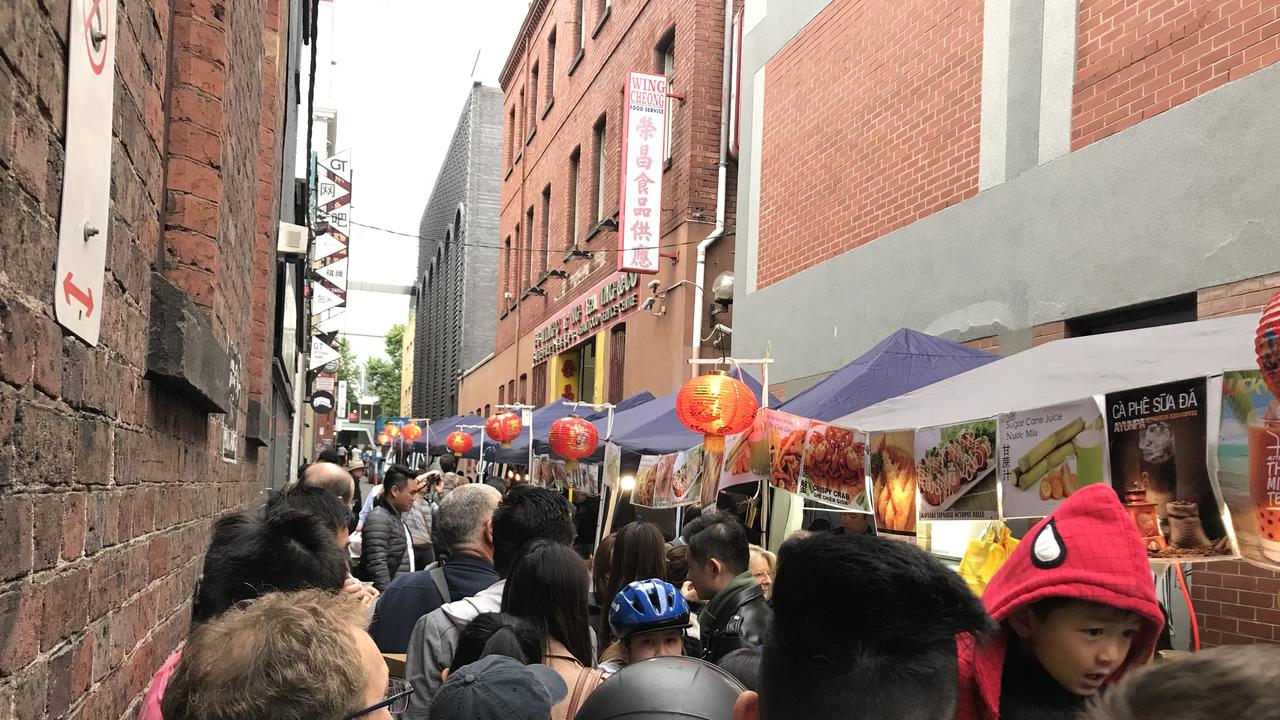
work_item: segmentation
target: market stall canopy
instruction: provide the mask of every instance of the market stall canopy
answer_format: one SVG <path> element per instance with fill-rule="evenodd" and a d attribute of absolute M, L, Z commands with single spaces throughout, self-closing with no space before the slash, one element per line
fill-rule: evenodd
<path fill-rule="evenodd" d="M 550 425 L 556 420 L 567 416 L 573 413 L 573 407 L 557 400 L 533 411 L 533 433 L 541 442 L 542 446 L 546 446 Z M 494 460 L 500 463 L 510 463 L 524 465 L 528 463 L 528 456 L 530 436 L 529 429 L 525 425 L 519 437 L 512 441 L 509 449 L 498 448 Z M 478 448 L 467 454 L 478 458 Z M 535 452 L 547 452 L 540 449 L 535 442 Z M 590 411 L 590 408 L 579 408 L 579 415 L 584 410 Z"/>
<path fill-rule="evenodd" d="M 702 444 L 703 436 L 690 430 L 680 421 L 675 408 L 678 391 L 649 402 L 628 413 L 615 415 L 612 442 L 633 453 L 654 455 L 683 451 Z M 761 382 L 745 371 L 741 373 L 742 381 L 757 394 L 761 393 Z M 603 419 L 595 422 L 603 440 L 605 431 Z M 771 396 L 770 406 L 776 405 L 776 400 Z M 736 377 L 738 373 L 730 373 Z"/>
<path fill-rule="evenodd" d="M 551 454 L 549 439 L 550 423 L 559 417 L 564 417 L 573 412 L 572 406 L 564 406 L 560 400 L 556 402 L 565 408 L 565 413 L 558 416 L 550 417 L 545 424 L 535 424 L 535 441 L 534 448 L 536 454 Z M 578 409 L 577 414 L 586 420 L 596 424 L 602 445 L 607 433 L 608 410 L 595 411 L 585 405 Z M 624 413 L 654 400 L 654 395 L 646 390 L 622 400 L 614 406 L 614 415 L 615 419 L 619 417 Z M 596 454 L 602 460 L 602 450 L 598 450 Z M 528 445 L 522 445 L 526 452 Z"/>
<path fill-rule="evenodd" d="M 915 428 L 950 424 L 1072 401 L 1100 394 L 1256 366 L 1253 339 L 1259 320 L 1258 313 L 1239 316 L 1054 341 L 880 403 L 838 419 L 838 424 L 870 431 Z"/>
<path fill-rule="evenodd" d="M 779 409 L 798 416 L 828 422 L 883 401 L 960 374 L 1000 359 L 997 355 L 912 330 L 904 328 L 893 333 L 867 352 L 782 405 Z"/>

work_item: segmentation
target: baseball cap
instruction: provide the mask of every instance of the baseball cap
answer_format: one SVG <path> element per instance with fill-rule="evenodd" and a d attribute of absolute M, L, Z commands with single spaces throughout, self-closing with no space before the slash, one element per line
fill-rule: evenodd
<path fill-rule="evenodd" d="M 432 720 L 463 718 L 470 720 L 548 720 L 553 706 L 565 698 L 568 690 L 565 682 L 555 670 L 543 664 L 525 665 L 514 659 L 503 655 L 490 655 L 452 672 L 433 700 L 430 715 Z"/>

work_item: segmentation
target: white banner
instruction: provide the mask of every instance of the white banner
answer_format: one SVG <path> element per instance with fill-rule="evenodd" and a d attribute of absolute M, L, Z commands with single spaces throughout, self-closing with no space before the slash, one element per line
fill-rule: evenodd
<path fill-rule="evenodd" d="M 667 94 L 667 77 L 631 71 L 628 76 L 623 106 L 622 164 L 619 209 L 619 269 L 639 273 L 653 274 L 659 271 L 658 255 L 661 236 L 662 186 Z"/>
<path fill-rule="evenodd" d="M 337 413 L 340 419 L 345 419 L 348 414 L 347 392 L 348 384 L 346 380 L 342 380 L 337 382 Z"/>

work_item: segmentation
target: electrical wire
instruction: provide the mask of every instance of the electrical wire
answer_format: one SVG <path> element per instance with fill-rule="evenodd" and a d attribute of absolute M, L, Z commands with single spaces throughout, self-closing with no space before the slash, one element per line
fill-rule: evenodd
<path fill-rule="evenodd" d="M 459 242 L 449 239 L 442 240 L 444 245 L 458 247 L 469 247 L 500 250 L 509 249 L 516 251 L 532 253 L 540 252 L 549 254 L 556 253 L 567 253 L 580 248 L 557 249 L 553 248 L 544 249 L 529 247 L 513 246 L 509 247 L 479 243 Z M 415 233 L 408 233 L 349 220 L 348 224 L 393 235 L 416 239 L 420 241 L 429 239 Z M 659 249 L 695 245 L 703 241 L 699 239 L 680 243 L 663 243 Z M 611 251 L 606 249 L 587 250 L 586 252 L 615 252 L 620 253 L 624 250 L 619 248 Z"/>
<path fill-rule="evenodd" d="M 1176 572 L 1178 581 L 1184 597 L 1188 610 L 1192 635 L 1192 648 L 1193 652 L 1199 652 L 1201 648 L 1200 631 L 1195 610 L 1184 575 L 1183 569 L 1180 563 L 1174 563 L 1173 567 Z"/>

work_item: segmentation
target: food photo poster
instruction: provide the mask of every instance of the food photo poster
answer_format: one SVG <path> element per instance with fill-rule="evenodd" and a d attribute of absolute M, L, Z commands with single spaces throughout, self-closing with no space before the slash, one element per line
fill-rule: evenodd
<path fill-rule="evenodd" d="M 1081 487 L 1105 482 L 1108 476 L 1105 425 L 1101 407 L 1093 397 L 1074 402 L 1003 414 L 999 418 L 1000 441 L 999 450 L 1002 515 L 1006 518 L 1036 518 L 1048 515 L 1064 500 Z"/>
<path fill-rule="evenodd" d="M 1150 557 L 1168 559 L 1230 557 L 1232 548 L 1207 469 L 1207 379 L 1197 378 L 1106 394 L 1105 401 L 1112 484 L 1144 538 Z"/>
<path fill-rule="evenodd" d="M 921 428 L 915 433 L 914 444 L 915 472 L 919 495 L 919 519 L 923 521 L 968 520 L 993 520 L 999 517 L 998 492 L 996 486 L 996 453 L 997 419 L 991 418 L 945 426 Z"/>
<path fill-rule="evenodd" d="M 793 493 L 799 493 L 801 470 L 804 454 L 804 447 L 806 435 L 813 421 L 809 419 L 773 410 L 766 409 L 760 412 L 769 451 L 769 481 L 772 486 Z"/>
<path fill-rule="evenodd" d="M 870 500 L 872 494 L 868 488 L 866 434 L 860 431 L 815 421 L 810 427 L 804 441 L 799 494 L 823 504 L 864 513 L 872 512 Z"/>
<path fill-rule="evenodd" d="M 915 433 L 912 429 L 903 431 L 873 432 L 868 434 L 869 460 L 869 470 L 873 492 L 875 517 L 877 534 L 886 534 L 914 537 L 917 532 L 916 501 L 917 497 L 915 451 Z"/>
<path fill-rule="evenodd" d="M 642 456 L 636 476 L 636 482 L 631 501 L 633 505 L 650 508 L 671 508 L 701 502 L 701 481 L 706 457 L 702 445 L 686 451 L 655 456 Z"/>
<path fill-rule="evenodd" d="M 1249 562 L 1273 569 L 1280 569 L 1280 403 L 1273 395 L 1256 369 L 1224 372 L 1222 383 L 1222 404 L 1217 457 L 1219 487 L 1232 519 L 1240 556 Z"/>

